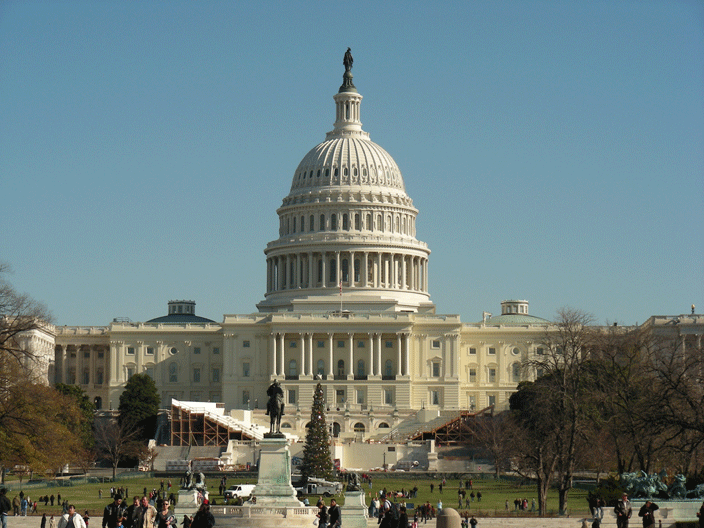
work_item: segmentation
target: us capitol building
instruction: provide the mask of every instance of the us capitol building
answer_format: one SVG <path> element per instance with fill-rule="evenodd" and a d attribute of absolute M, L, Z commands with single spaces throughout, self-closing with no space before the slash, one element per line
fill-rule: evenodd
<path fill-rule="evenodd" d="M 325 139 L 306 154 L 294 172 L 290 188 L 278 210 L 279 236 L 266 245 L 266 291 L 254 314 L 224 315 L 221 323 L 197 315 L 194 300 L 168 301 L 168 314 L 143 322 L 116 320 L 102 327 L 63 326 L 46 328 L 45 335 L 31 338 L 54 352 L 46 364 L 49 381 L 80 385 L 100 409 L 115 409 L 127 381 L 136 373 L 147 373 L 155 380 L 165 408 L 173 401 L 217 402 L 227 410 L 265 409 L 267 386 L 277 378 L 285 391 L 286 413 L 282 425 L 300 431 L 301 425 L 293 423 L 297 414 L 307 421 L 316 383 L 323 384 L 336 434 L 352 433 L 373 438 L 413 413 L 507 408 L 509 397 L 522 379 L 533 379 L 536 373 L 521 368 L 526 359 L 541 352 L 541 343 L 550 321 L 529 314 L 528 300 L 501 301 L 500 315 L 485 313 L 479 322 L 463 323 L 458 315 L 438 315 L 429 294 L 429 246 L 416 238 L 417 210 L 405 189 L 403 177 L 394 159 L 362 129 L 361 110 L 362 97 L 353 83 L 350 61 L 346 61 L 342 85 L 335 95 L 335 123 Z M 694 330 L 701 335 L 702 317 L 693 317 Z M 670 319 L 654 317 L 647 324 L 664 324 Z"/>

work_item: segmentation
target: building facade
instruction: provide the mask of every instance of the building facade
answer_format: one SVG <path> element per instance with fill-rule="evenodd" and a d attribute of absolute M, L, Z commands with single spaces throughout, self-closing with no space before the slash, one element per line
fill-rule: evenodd
<path fill-rule="evenodd" d="M 225 315 L 220 323 L 196 315 L 194 301 L 169 301 L 167 315 L 142 323 L 116 320 L 104 327 L 56 327 L 55 332 L 55 358 L 51 369 L 52 381 L 79 384 L 101 409 L 116 408 L 127 380 L 136 373 L 148 373 L 156 382 L 165 408 L 172 400 L 223 402 L 227 409 L 264 408 L 267 386 L 277 378 L 285 389 L 287 410 L 309 410 L 315 385 L 322 383 L 331 413 L 348 414 L 343 427 L 369 433 L 398 421 L 398 416 L 424 409 L 444 411 L 507 407 L 509 397 L 522 379 L 534 379 L 535 373 L 522 368 L 528 358 L 541 353 L 540 344 L 551 327 L 547 320 L 530 315 L 527 300 L 502 301 L 500 315 L 485 314 L 479 322 L 463 323 L 458 315 L 438 315 L 429 294 L 429 245 L 416 239 L 417 210 L 405 190 L 402 174 L 393 158 L 361 129 L 361 97 L 347 68 L 334 99 L 335 123 L 325 140 L 306 154 L 294 172 L 290 188 L 278 210 L 279 236 L 265 246 L 266 291 L 254 314 Z M 704 321 L 696 315 L 690 330 L 700 336 Z"/>

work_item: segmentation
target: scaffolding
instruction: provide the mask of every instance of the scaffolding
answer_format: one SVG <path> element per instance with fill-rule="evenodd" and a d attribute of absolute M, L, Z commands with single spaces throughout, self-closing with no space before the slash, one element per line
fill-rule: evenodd
<path fill-rule="evenodd" d="M 461 411 L 458 415 L 447 422 L 432 429 L 418 432 L 409 438 L 409 440 L 434 440 L 439 444 L 446 446 L 453 445 L 467 444 L 473 437 L 477 418 L 493 416 L 493 405 L 477 412 L 465 411 Z"/>
<path fill-rule="evenodd" d="M 200 446 L 227 447 L 229 440 L 242 441 L 249 441 L 262 438 L 261 432 L 254 426 L 247 426 L 223 414 L 223 407 L 197 407 L 173 400 L 172 404 L 171 419 L 171 446 Z"/>

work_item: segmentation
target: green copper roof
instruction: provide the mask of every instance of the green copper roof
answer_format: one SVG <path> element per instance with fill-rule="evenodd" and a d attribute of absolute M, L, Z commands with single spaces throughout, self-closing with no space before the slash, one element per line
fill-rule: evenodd
<path fill-rule="evenodd" d="M 550 324 L 550 321 L 535 316 L 524 314 L 505 314 L 503 315 L 493 316 L 486 321 L 485 325 L 543 325 Z"/>

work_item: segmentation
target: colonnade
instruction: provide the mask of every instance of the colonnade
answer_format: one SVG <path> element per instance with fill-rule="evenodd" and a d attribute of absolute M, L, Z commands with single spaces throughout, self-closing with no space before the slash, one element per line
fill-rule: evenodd
<path fill-rule="evenodd" d="M 314 346 L 314 333 L 270 333 L 270 364 L 273 368 L 271 376 L 286 377 L 286 343 L 295 343 L 296 352 L 293 357 L 290 353 L 288 358 L 296 360 L 296 376 L 312 377 L 320 372 L 314 358 L 323 361 L 324 366 L 322 374 L 330 380 L 336 376 L 345 379 L 355 378 L 355 361 L 364 360 L 364 375 L 370 377 L 382 377 L 388 374 L 383 371 L 382 360 L 382 344 L 389 340 L 388 336 L 384 336 L 380 333 L 370 333 L 364 334 L 346 333 L 341 336 L 331 333 L 324 334 L 325 340 L 316 335 L 315 344 L 323 343 L 324 347 Z M 396 343 L 395 363 L 391 375 L 400 376 L 410 376 L 410 333 L 399 333 L 394 335 Z M 342 355 L 334 353 L 336 341 L 343 341 L 345 346 L 340 348 Z M 344 371 L 337 371 L 335 358 L 344 362 Z M 318 348 L 319 352 L 315 355 L 314 348 Z M 366 346 L 360 347 L 360 342 Z"/>
<path fill-rule="evenodd" d="M 404 290 L 428 292 L 428 257 L 389 252 L 349 251 L 305 252 L 271 256 L 267 260 L 267 293 L 278 291 L 305 288 L 336 288 L 341 284 L 347 288 L 364 288 Z"/>
<path fill-rule="evenodd" d="M 70 345 L 56 345 L 55 353 L 56 368 L 55 372 L 56 382 L 71 384 L 86 385 L 94 384 L 99 385 L 107 383 L 107 369 L 106 358 L 108 354 L 107 346 L 96 345 L 68 344 Z M 75 361 L 71 362 L 71 352 L 76 354 Z M 103 352 L 103 358 L 98 357 L 100 352 Z M 84 357 L 87 352 L 89 357 Z"/>

